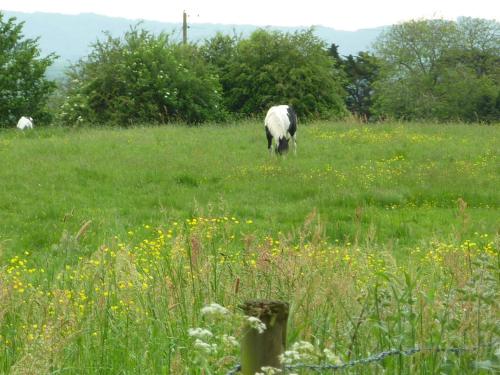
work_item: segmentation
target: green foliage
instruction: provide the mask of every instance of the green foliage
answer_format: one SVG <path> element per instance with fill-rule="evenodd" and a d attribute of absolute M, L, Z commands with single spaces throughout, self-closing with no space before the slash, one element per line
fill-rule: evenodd
<path fill-rule="evenodd" d="M 122 39 L 107 35 L 107 40 L 96 42 L 90 55 L 76 64 L 70 72 L 67 93 L 68 99 L 62 108 L 61 119 L 64 123 L 111 123 L 125 125 L 144 122 L 163 123 L 174 120 L 195 123 L 222 119 L 224 115 L 222 105 L 221 88 L 215 72 L 205 62 L 197 46 L 172 43 L 167 34 L 162 33 L 156 36 L 136 27 L 127 32 Z"/>
<path fill-rule="evenodd" d="M 235 36 L 231 36 L 220 33 L 217 33 L 213 38 L 205 40 L 204 44 L 201 45 L 200 50 L 205 60 L 212 64 L 217 70 L 222 79 L 228 74 L 230 64 L 235 55 L 237 45 L 241 39 Z"/>
<path fill-rule="evenodd" d="M 241 39 L 235 36 L 231 36 L 220 33 L 217 33 L 213 38 L 205 40 L 204 44 L 201 45 L 200 50 L 205 60 L 213 66 L 214 66 L 217 71 L 219 79 L 223 89 L 224 101 L 227 102 L 227 93 L 233 88 L 234 84 L 229 77 L 231 66 L 236 53 L 236 48 Z"/>
<path fill-rule="evenodd" d="M 456 22 L 441 20 L 428 20 L 412 21 L 394 26 L 381 36 L 375 45 L 376 52 L 383 62 L 380 78 L 375 85 L 375 110 L 379 116 L 389 116 L 404 119 L 416 119 L 433 118 L 438 120 L 497 121 L 500 117 L 497 104 L 500 93 L 500 23 L 493 21 L 468 18 L 461 18 Z"/>
<path fill-rule="evenodd" d="M 336 63 L 336 67 L 342 70 L 345 76 L 344 83 L 344 87 L 347 95 L 345 100 L 348 110 L 357 117 L 365 121 L 370 119 L 372 115 L 371 111 L 373 94 L 373 83 L 378 77 L 380 64 L 377 58 L 369 52 L 359 52 L 357 56 L 349 55 L 342 59 L 338 52 L 338 45 L 332 44 L 328 51 Z"/>
<path fill-rule="evenodd" d="M 36 123 L 44 123 L 50 121 L 50 116 L 45 107 L 47 101 L 50 94 L 55 88 L 55 83 L 44 78 L 46 70 L 56 58 L 54 54 L 41 58 L 37 39 L 25 39 L 22 33 L 23 23 L 17 23 L 15 18 L 4 19 L 3 15 L 0 11 L 0 127 L 9 127 L 15 124 L 21 115 L 33 117 Z"/>
<path fill-rule="evenodd" d="M 478 76 L 472 68 L 458 65 L 455 69 L 448 68 L 444 70 L 440 78 L 440 84 L 435 87 L 434 91 L 440 99 L 435 103 L 433 108 L 436 118 L 441 119 L 460 119 L 471 122 L 474 121 L 486 121 L 491 122 L 500 119 L 500 112 L 496 106 L 496 101 L 500 94 L 500 86 L 494 82 L 486 75 Z"/>
<path fill-rule="evenodd" d="M 344 63 L 344 69 L 346 73 L 348 82 L 346 89 L 348 93 L 346 103 L 349 110 L 357 116 L 366 120 L 371 118 L 371 112 L 373 92 L 373 84 L 378 76 L 379 67 L 379 63 L 377 58 L 368 52 L 361 52 L 356 56 L 348 55 Z"/>
<path fill-rule="evenodd" d="M 250 38 L 237 41 L 233 38 L 218 36 L 208 42 L 206 55 L 209 61 L 217 65 L 223 87 L 226 106 L 231 111 L 245 115 L 251 115 L 264 112 L 271 105 L 286 103 L 293 105 L 299 116 L 316 117 L 340 116 L 346 111 L 343 101 L 342 74 L 334 68 L 334 63 L 328 55 L 324 44 L 309 30 L 292 34 L 260 29 L 251 34 Z"/>

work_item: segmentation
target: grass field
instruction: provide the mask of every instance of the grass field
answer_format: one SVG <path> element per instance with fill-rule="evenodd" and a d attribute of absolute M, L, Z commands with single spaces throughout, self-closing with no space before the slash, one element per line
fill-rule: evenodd
<path fill-rule="evenodd" d="M 291 302 L 289 344 L 302 339 L 313 343 L 318 352 L 306 353 L 313 362 L 330 360 L 346 361 L 390 348 L 422 346 L 482 346 L 479 350 L 459 356 L 419 355 L 412 359 L 390 358 L 352 373 L 490 373 L 498 364 L 499 311 L 498 307 L 499 281 L 498 244 L 500 187 L 500 127 L 492 126 L 425 124 L 366 125 L 318 122 L 299 127 L 298 154 L 280 158 L 268 156 L 264 131 L 259 121 L 235 125 L 192 128 L 178 126 L 119 129 L 36 129 L 31 132 L 0 131 L 0 301 L 0 373 L 223 373 L 238 361 L 238 350 L 228 338 L 241 332 L 236 318 L 212 321 L 199 312 L 204 305 L 216 301 L 237 315 L 237 305 L 248 298 L 278 298 Z M 212 323 L 211 347 L 202 347 L 189 334 L 187 329 Z"/>

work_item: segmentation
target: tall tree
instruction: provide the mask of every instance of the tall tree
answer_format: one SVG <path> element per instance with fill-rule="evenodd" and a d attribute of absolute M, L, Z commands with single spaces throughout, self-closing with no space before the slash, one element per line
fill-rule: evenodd
<path fill-rule="evenodd" d="M 33 117 L 36 123 L 44 123 L 51 119 L 46 107 L 47 100 L 55 88 L 55 83 L 45 78 L 46 69 L 52 64 L 56 57 L 54 53 L 42 58 L 37 39 L 26 39 L 22 33 L 24 23 L 17 23 L 15 18 L 4 19 L 4 15 L 0 11 L 0 127 L 12 126 L 19 117 L 23 115 Z"/>
<path fill-rule="evenodd" d="M 376 54 L 382 61 L 381 75 L 375 86 L 375 109 L 378 114 L 405 119 L 414 119 L 435 118 L 441 120 L 489 121 L 497 119 L 496 103 L 499 93 L 500 82 L 498 71 L 500 52 L 500 27 L 498 22 L 467 18 L 462 18 L 457 22 L 441 20 L 426 20 L 412 21 L 393 26 L 379 38 L 375 45 Z"/>
<path fill-rule="evenodd" d="M 343 57 L 339 54 L 339 46 L 333 43 L 328 49 L 328 53 L 335 62 L 335 68 L 341 71 L 344 75 L 343 79 L 345 92 L 346 93 L 345 102 L 348 110 L 360 119 L 366 121 L 370 119 L 373 93 L 373 82 L 378 78 L 379 64 L 378 60 L 372 53 L 360 51 L 357 56 L 350 55 Z"/>
<path fill-rule="evenodd" d="M 373 82 L 378 78 L 379 64 L 378 59 L 373 55 L 368 52 L 361 52 L 356 56 L 348 55 L 343 62 L 343 67 L 346 74 L 347 83 L 346 88 L 347 96 L 346 100 L 347 108 L 358 117 L 366 121 L 371 118 L 372 114 L 371 110 L 373 98 Z"/>
<path fill-rule="evenodd" d="M 345 113 L 344 92 L 342 85 L 342 73 L 335 66 L 333 61 L 328 55 L 326 45 L 313 34 L 312 30 L 308 30 L 291 34 L 260 29 L 256 31 L 247 39 L 243 39 L 237 43 L 234 55 L 222 79 L 226 90 L 224 94 L 228 108 L 234 112 L 248 115 L 265 111 L 268 107 L 275 104 L 286 103 L 293 105 L 300 116 L 313 117 L 339 116 Z"/>

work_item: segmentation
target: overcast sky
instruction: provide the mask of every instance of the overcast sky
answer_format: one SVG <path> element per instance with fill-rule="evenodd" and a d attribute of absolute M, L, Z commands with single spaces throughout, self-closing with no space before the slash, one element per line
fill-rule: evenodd
<path fill-rule="evenodd" d="M 466 16 L 500 20 L 500 0 L 354 0 L 335 1 L 331 0 L 248 0 L 244 1 L 230 0 L 188 0 L 182 1 L 160 0 L 43 0 L 0 0 L 0 10 L 31 12 L 47 12 L 68 14 L 93 13 L 110 16 L 171 22 L 181 22 L 183 9 L 189 14 L 189 22 L 198 23 L 250 24 L 262 26 L 270 25 L 277 26 L 303 26 L 320 25 L 332 27 L 339 30 L 353 30 L 392 24 L 416 18 L 436 18 L 455 19 L 460 16 Z"/>

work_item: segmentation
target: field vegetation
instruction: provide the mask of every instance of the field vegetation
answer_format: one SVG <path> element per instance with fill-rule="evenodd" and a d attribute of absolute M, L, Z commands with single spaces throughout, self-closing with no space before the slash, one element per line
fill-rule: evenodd
<path fill-rule="evenodd" d="M 169 35 L 149 33 L 137 25 L 118 38 L 105 33 L 67 73 L 64 82 L 51 82 L 44 73 L 57 56 L 41 57 L 37 39 L 25 39 L 22 25 L 0 13 L 0 277 L 0 373 L 17 374 L 224 374 L 240 362 L 239 339 L 249 326 L 238 306 L 251 298 L 279 299 L 291 303 L 285 364 L 344 364 L 390 350 L 411 350 L 412 356 L 394 355 L 344 370 L 354 374 L 455 374 L 498 373 L 500 367 L 499 268 L 500 23 L 471 18 L 408 21 L 386 29 L 369 52 L 361 50 L 357 56 L 339 56 L 337 44 L 328 46 L 309 29 L 291 34 L 259 28 L 247 38 L 220 34 L 199 44 L 174 42 Z M 291 104 L 299 115 L 298 156 L 276 157 L 267 153 L 262 117 L 271 104 Z M 12 129 L 21 115 L 34 117 L 35 130 L 22 132 Z M 294 367 L 293 372 L 307 374 L 310 369 Z"/>
<path fill-rule="evenodd" d="M 46 373 L 225 373 L 239 361 L 238 339 L 242 333 L 240 303 L 253 298 L 281 299 L 291 303 L 287 346 L 297 352 L 293 356 L 307 363 L 342 363 L 393 348 L 466 348 L 461 352 L 436 353 L 429 350 L 411 357 L 395 356 L 370 365 L 351 368 L 351 373 L 492 373 L 498 369 L 499 308 L 498 205 L 499 200 L 498 126 L 390 123 L 373 125 L 339 122 L 300 123 L 298 155 L 279 158 L 268 155 L 261 120 L 228 125 L 184 126 L 85 129 L 49 128 L 29 132 L 1 131 L 0 136 L 0 211 L 0 372 L 13 374 Z M 206 309 L 213 302 L 228 309 Z"/>
<path fill-rule="evenodd" d="M 0 127 L 11 128 L 21 116 L 33 117 L 37 127 L 52 124 L 71 126 L 132 126 L 144 123 L 160 124 L 182 122 L 197 124 L 212 122 L 224 123 L 230 120 L 263 115 L 270 106 L 285 103 L 293 106 L 300 118 L 329 120 L 345 118 L 349 113 L 363 121 L 398 120 L 449 122 L 455 121 L 493 123 L 500 119 L 500 23 L 490 20 L 462 17 L 456 21 L 440 20 L 414 20 L 391 26 L 380 35 L 370 51 L 359 51 L 358 55 L 340 56 L 337 44 L 328 45 L 315 34 L 312 28 L 291 33 L 259 28 L 247 37 L 220 34 L 198 43 L 178 43 L 167 33 L 153 34 L 136 25 L 123 35 L 114 37 L 105 32 L 91 47 L 91 52 L 69 68 L 63 81 L 57 83 L 46 78 L 45 71 L 58 57 L 53 54 L 42 58 L 37 39 L 25 39 L 22 33 L 23 25 L 14 18 L 6 18 L 0 11 L 0 75 L 7 78 L 0 81 Z"/>

